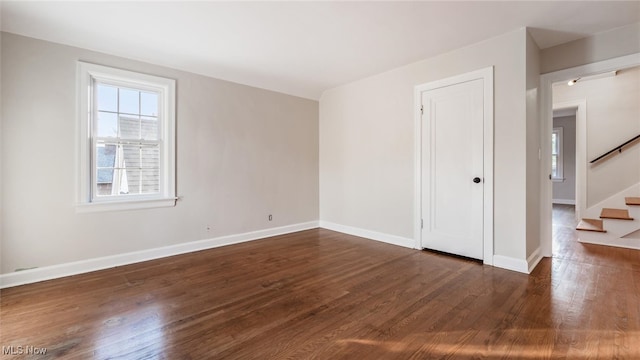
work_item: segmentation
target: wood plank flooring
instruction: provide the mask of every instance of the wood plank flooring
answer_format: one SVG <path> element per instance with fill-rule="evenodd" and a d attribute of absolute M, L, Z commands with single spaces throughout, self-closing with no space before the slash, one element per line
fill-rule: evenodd
<path fill-rule="evenodd" d="M 554 258 L 543 260 L 531 276 L 487 266 L 476 262 L 434 253 L 407 249 L 322 229 L 318 229 L 55 280 L 0 290 L 0 345 L 45 347 L 47 354 L 30 358 L 109 359 L 427 359 L 431 358 L 534 359 L 640 358 L 640 251 L 577 243 L 574 218 L 560 211 L 553 214 L 564 222 L 554 225 Z M 21 356 L 0 355 L 7 359 Z"/>

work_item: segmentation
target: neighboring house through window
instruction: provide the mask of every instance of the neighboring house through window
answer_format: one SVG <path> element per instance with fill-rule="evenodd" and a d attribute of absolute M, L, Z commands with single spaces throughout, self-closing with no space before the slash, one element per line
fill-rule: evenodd
<path fill-rule="evenodd" d="M 552 176 L 552 180 L 559 181 L 564 181 L 563 172 L 563 127 L 553 128 L 552 135 L 552 170 L 551 174 Z"/>
<path fill-rule="evenodd" d="M 175 199 L 175 81 L 169 79 L 91 64 L 79 62 L 79 140 L 79 208 L 85 210 L 110 210 L 166 206 L 174 206 Z"/>

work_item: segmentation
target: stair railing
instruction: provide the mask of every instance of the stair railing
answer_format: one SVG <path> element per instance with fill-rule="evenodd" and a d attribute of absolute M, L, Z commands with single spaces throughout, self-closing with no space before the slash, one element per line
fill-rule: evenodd
<path fill-rule="evenodd" d="M 589 162 L 592 163 L 592 164 L 606 157 L 612 153 L 616 151 L 622 152 L 622 148 L 625 146 L 630 144 L 640 139 L 640 134 L 623 143 L 592 160 Z"/>

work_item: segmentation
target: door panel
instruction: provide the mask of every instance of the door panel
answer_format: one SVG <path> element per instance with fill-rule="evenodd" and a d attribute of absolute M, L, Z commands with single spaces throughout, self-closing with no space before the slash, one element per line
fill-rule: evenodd
<path fill-rule="evenodd" d="M 483 179 L 483 80 L 479 79 L 423 92 L 422 97 L 423 114 L 422 119 L 422 212 L 423 216 L 422 247 L 479 259 L 483 259 L 483 182 L 474 183 L 473 179 L 477 177 Z"/>

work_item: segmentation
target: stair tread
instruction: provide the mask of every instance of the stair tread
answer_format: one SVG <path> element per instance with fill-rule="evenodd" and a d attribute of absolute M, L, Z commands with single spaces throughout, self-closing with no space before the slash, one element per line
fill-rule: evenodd
<path fill-rule="evenodd" d="M 627 209 L 619 209 L 607 208 L 603 208 L 601 212 L 600 218 L 612 219 L 629 220 L 633 220 L 633 218 L 629 216 L 629 213 Z"/>
<path fill-rule="evenodd" d="M 625 197 L 625 201 L 626 205 L 640 205 L 640 197 Z"/>
<path fill-rule="evenodd" d="M 603 225 L 603 220 L 597 219 L 593 219 L 583 218 L 579 223 L 576 228 L 576 230 L 590 231 L 606 233 L 606 230 L 604 230 Z"/>

